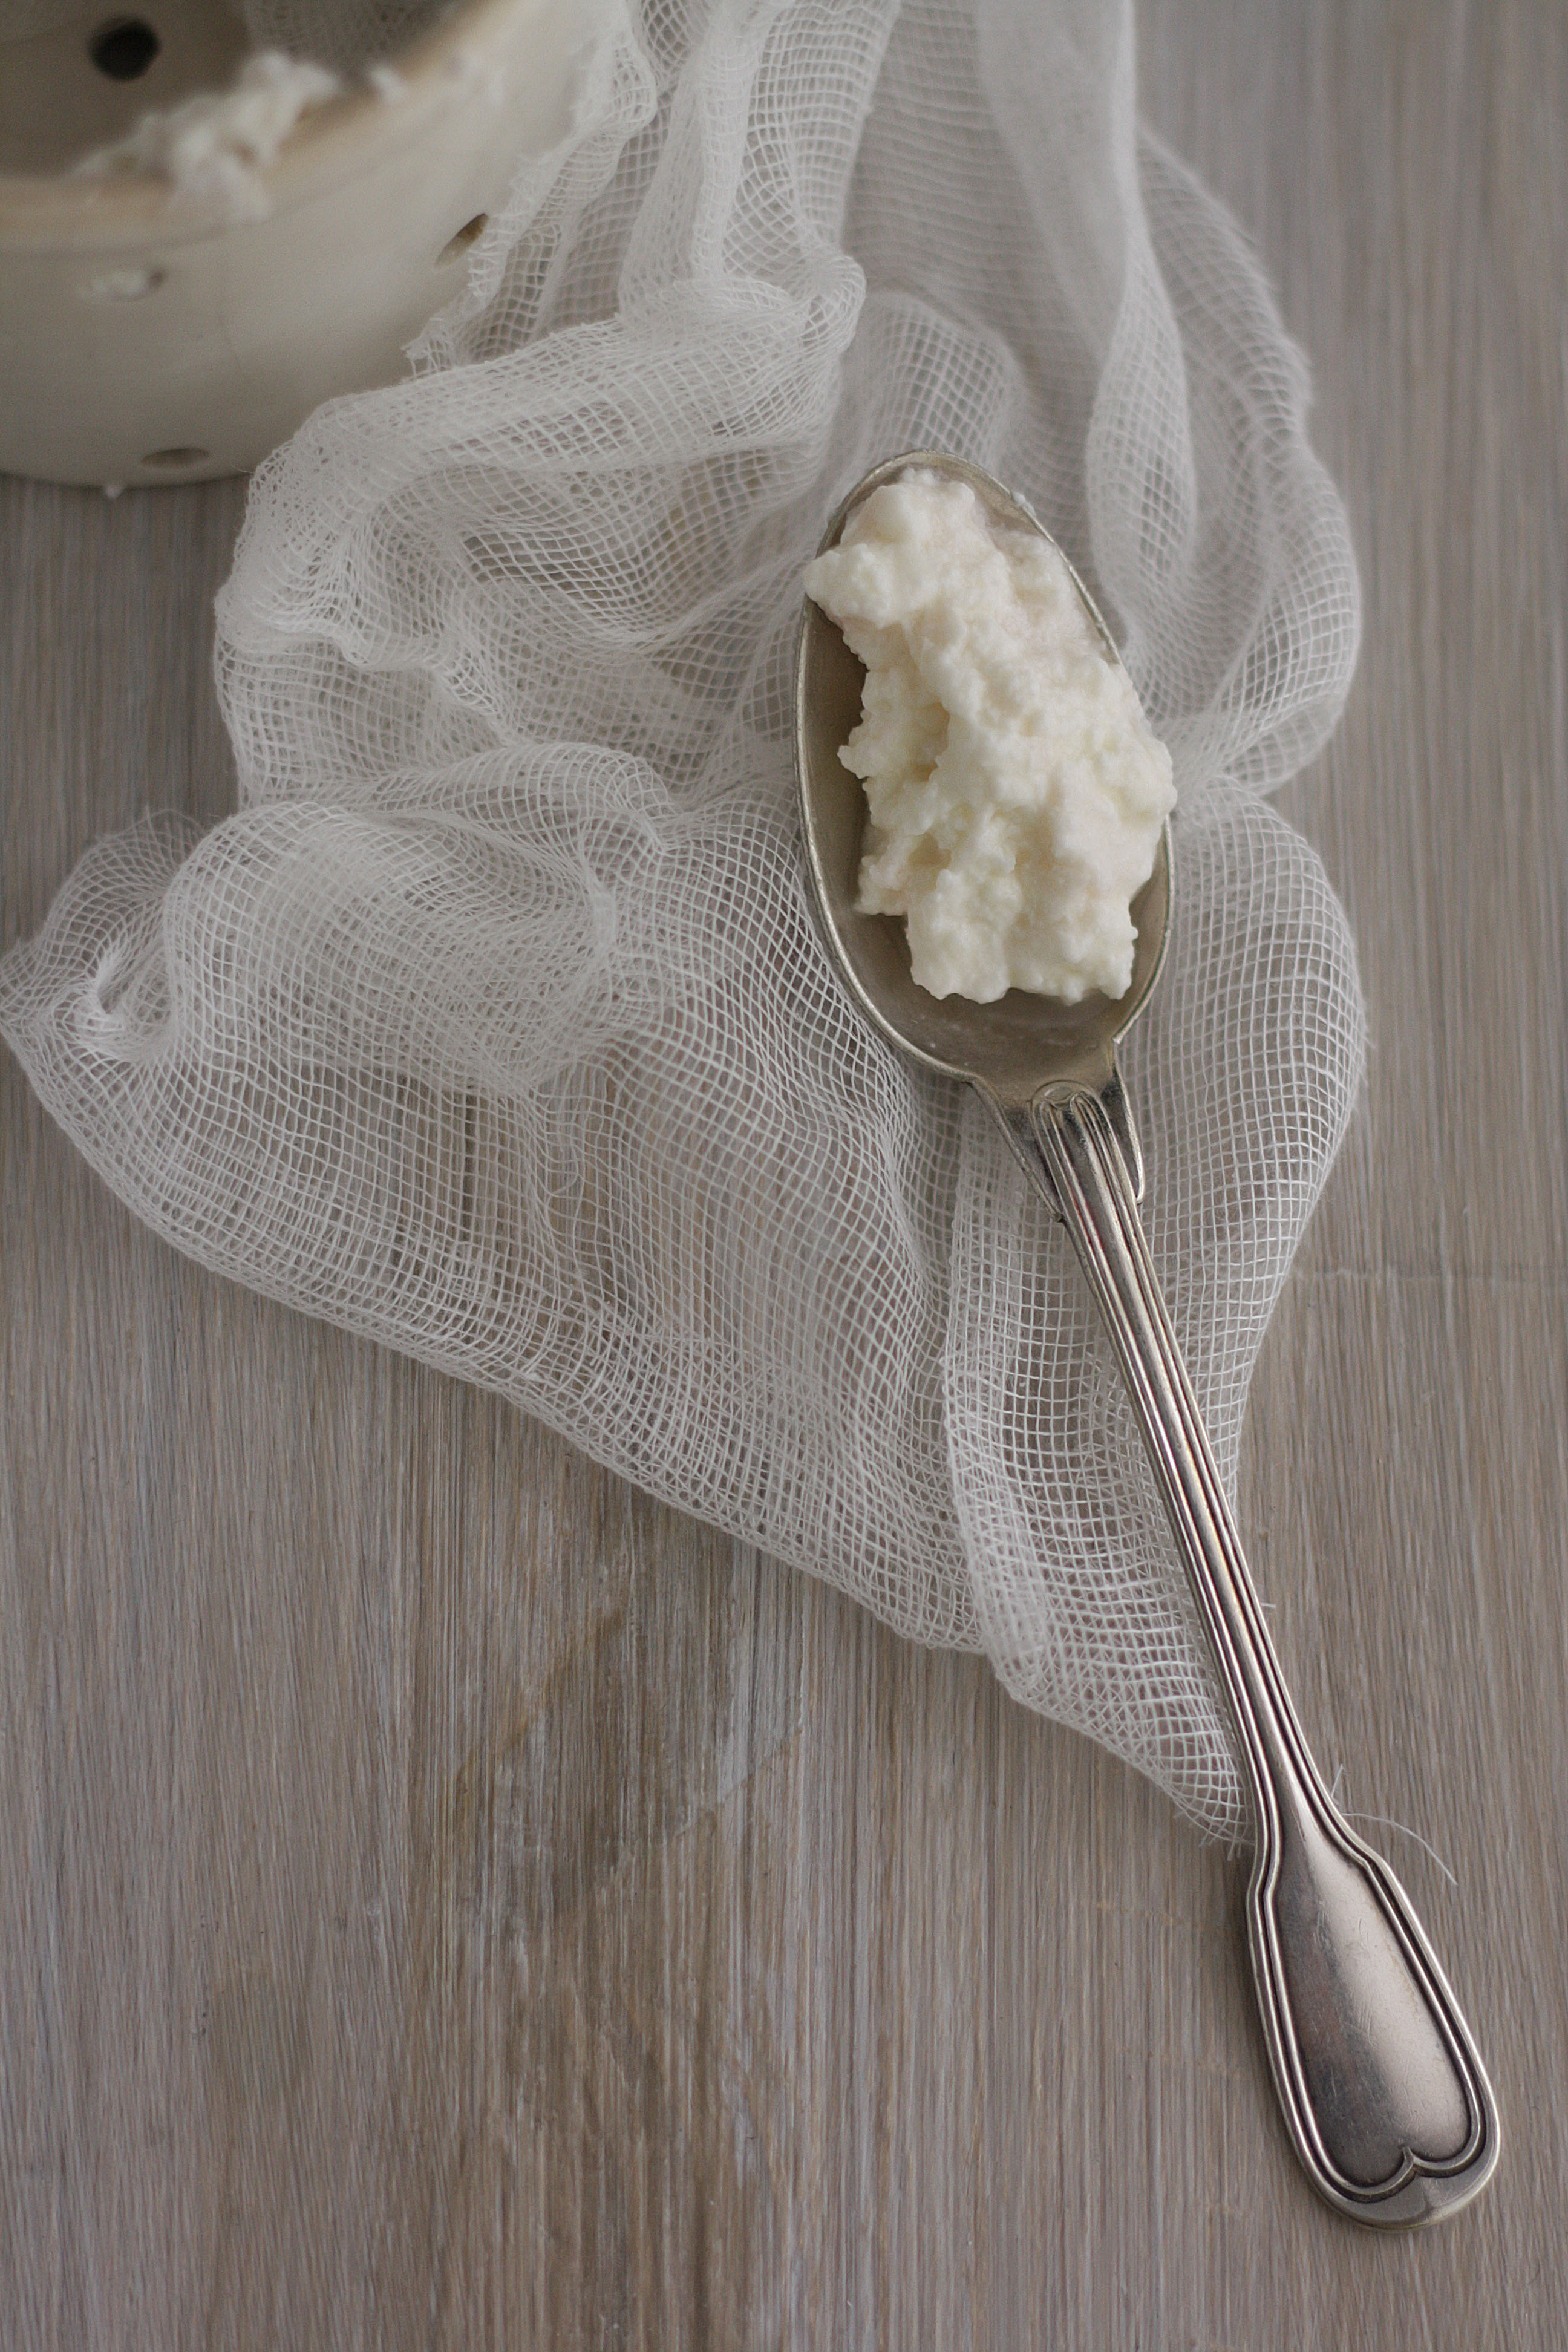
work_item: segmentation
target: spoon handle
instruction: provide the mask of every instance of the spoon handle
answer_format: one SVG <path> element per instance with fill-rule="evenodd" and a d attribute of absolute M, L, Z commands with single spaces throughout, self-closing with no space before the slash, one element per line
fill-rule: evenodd
<path fill-rule="evenodd" d="M 1267 2048 L 1289 2132 L 1314 2187 L 1337 2210 L 1364 2223 L 1397 2227 L 1436 2219 L 1464 2205 L 1491 2176 L 1500 2144 L 1496 2102 L 1471 2036 L 1406 1895 L 1390 1868 L 1345 1824 L 1310 1757 L 1266 1626 L 1204 1423 L 1158 1285 L 1136 1205 L 1137 1149 L 1117 1076 L 1103 1094 L 1081 1084 L 1047 1087 L 1024 1112 L 1000 1113 L 1014 1148 L 1065 1221 L 1115 1349 L 1237 1729 L 1256 1825 L 1256 1852 L 1247 1906 L 1251 1956 Z"/>

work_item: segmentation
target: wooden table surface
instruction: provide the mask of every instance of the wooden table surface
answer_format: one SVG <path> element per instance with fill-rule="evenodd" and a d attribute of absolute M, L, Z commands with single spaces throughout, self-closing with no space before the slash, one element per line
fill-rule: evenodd
<path fill-rule="evenodd" d="M 1274 2111 L 1238 1936 L 1239 1874 L 1122 1766 L 1007 1701 L 981 1663 L 908 1648 L 838 1598 L 647 1501 L 495 1401 L 209 1278 L 141 1230 L 78 1160 L 0 1057 L 0 2341 L 20 2347 L 1552 2347 L 1568 2344 L 1568 1265 L 1565 1262 L 1568 432 L 1568 15 L 1556 6 L 1162 0 L 1142 11 L 1143 105 L 1255 236 L 1316 371 L 1316 440 L 1347 495 L 1365 583 L 1365 648 L 1342 729 L 1283 803 L 1321 849 L 1355 923 L 1374 1038 L 1366 1097 L 1271 1328 L 1247 1425 L 1242 1517 L 1310 1735 L 1351 1807 L 1419 1830 L 1374 1832 L 1407 1881 L 1489 2055 L 1505 2119 L 1503 2167 L 1481 2205 L 1436 2233 L 1385 2242 L 1331 2217 L 1306 2190 Z M 241 513 L 244 486 L 101 497 L 2 483 L 3 930 L 27 933 L 87 844 L 151 804 L 220 814 L 233 779 L 209 684 L 210 608 Z"/>

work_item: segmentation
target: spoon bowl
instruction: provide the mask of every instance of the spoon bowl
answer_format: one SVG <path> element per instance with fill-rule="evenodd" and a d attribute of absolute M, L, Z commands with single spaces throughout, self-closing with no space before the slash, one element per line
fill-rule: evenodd
<path fill-rule="evenodd" d="M 1073 1006 L 1015 989 L 990 1003 L 931 996 L 913 982 L 905 928 L 895 917 L 864 912 L 858 904 L 858 882 L 867 814 L 865 791 L 837 755 L 860 716 L 864 669 L 826 613 L 805 601 L 795 666 L 796 735 L 805 852 L 817 917 L 831 954 L 866 1017 L 893 1044 L 930 1070 L 978 1085 L 1005 1108 L 1022 1108 L 1048 1082 L 1076 1080 L 1102 1087 L 1111 1079 L 1115 1045 L 1147 1001 L 1163 960 L 1171 897 L 1169 835 L 1163 831 L 1153 872 L 1131 904 L 1137 939 L 1131 987 L 1118 1001 L 1095 992 Z M 876 489 L 918 467 L 968 483 L 995 527 L 1048 537 L 1030 509 L 981 469 L 941 452 L 921 449 L 889 460 L 866 474 L 833 516 L 817 551 L 837 546 L 852 515 Z M 1121 667 L 1114 640 L 1071 564 L 1069 572 L 1109 662 Z"/>

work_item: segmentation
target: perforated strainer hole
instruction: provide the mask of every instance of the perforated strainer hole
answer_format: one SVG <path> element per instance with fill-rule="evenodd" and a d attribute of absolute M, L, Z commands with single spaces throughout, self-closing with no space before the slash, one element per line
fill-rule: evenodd
<path fill-rule="evenodd" d="M 126 83 L 143 76 L 160 53 L 161 42 L 155 29 L 142 18 L 121 15 L 106 20 L 89 37 L 88 50 L 91 62 L 106 78 Z"/>
<path fill-rule="evenodd" d="M 174 469 L 197 465 L 207 461 L 211 454 L 208 449 L 193 445 L 171 446 L 146 454 L 140 461 L 143 467 Z"/>
<path fill-rule="evenodd" d="M 82 290 L 89 299 L 102 301 L 121 301 L 140 299 L 158 290 L 166 281 L 166 273 L 163 268 L 153 266 L 112 269 L 89 281 Z"/>
<path fill-rule="evenodd" d="M 489 225 L 489 215 L 483 211 L 472 216 L 458 229 L 437 256 L 437 267 L 442 266 L 455 260 L 472 247 Z"/>

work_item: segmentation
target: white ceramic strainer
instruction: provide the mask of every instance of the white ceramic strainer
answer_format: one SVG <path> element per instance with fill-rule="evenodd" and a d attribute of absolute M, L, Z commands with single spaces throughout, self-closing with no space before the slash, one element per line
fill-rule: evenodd
<path fill-rule="evenodd" d="M 460 283 L 466 256 L 524 156 L 550 147 L 569 125 L 580 61 L 605 12 L 604 0 L 475 0 L 445 8 L 427 0 L 350 0 L 337 10 L 278 0 L 145 0 L 130 11 L 66 0 L 0 0 L 0 469 L 68 482 L 115 485 L 198 479 L 250 468 L 327 396 L 396 379 L 406 344 Z M 255 59 L 268 35 L 321 64 Z M 166 117 L 195 101 L 177 153 Z"/>

